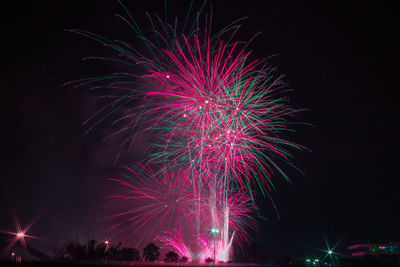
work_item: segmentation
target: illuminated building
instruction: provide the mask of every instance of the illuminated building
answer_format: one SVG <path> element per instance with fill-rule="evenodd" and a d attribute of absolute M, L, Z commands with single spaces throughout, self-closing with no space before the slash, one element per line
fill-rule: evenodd
<path fill-rule="evenodd" d="M 353 257 L 361 257 L 369 255 L 374 256 L 383 256 L 400 255 L 400 242 L 389 242 L 391 243 L 383 244 L 358 244 L 351 246 L 347 247 Z"/>

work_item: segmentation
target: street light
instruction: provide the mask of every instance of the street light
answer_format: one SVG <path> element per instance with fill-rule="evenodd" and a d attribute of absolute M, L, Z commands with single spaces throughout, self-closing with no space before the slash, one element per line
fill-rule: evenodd
<path fill-rule="evenodd" d="M 218 233 L 219 233 L 219 229 L 217 228 L 212 228 L 211 231 L 214 236 Z"/>
<path fill-rule="evenodd" d="M 213 234 L 214 238 L 214 264 L 216 264 L 216 236 L 219 232 L 220 230 L 218 228 L 212 227 L 211 232 Z"/>
<path fill-rule="evenodd" d="M 22 232 L 18 232 L 17 235 L 17 237 L 22 238 L 26 235 Z"/>

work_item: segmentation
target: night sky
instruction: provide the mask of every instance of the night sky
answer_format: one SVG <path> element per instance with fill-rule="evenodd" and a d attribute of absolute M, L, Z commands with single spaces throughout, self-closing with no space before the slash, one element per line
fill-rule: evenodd
<path fill-rule="evenodd" d="M 261 222 L 259 234 L 254 234 L 254 245 L 271 258 L 277 255 L 291 255 L 300 257 L 325 247 L 325 237 L 332 245 L 338 242 L 337 251 L 345 252 L 348 245 L 363 242 L 381 242 L 400 241 L 399 194 L 400 190 L 397 123 L 399 119 L 397 91 L 398 53 L 394 40 L 398 32 L 395 22 L 395 7 L 388 5 L 350 5 L 346 2 L 306 1 L 307 3 L 274 1 L 212 1 L 214 17 L 214 29 L 218 29 L 241 17 L 248 16 L 237 38 L 245 41 L 258 31 L 263 32 L 250 46 L 254 57 L 263 58 L 273 56 L 270 61 L 285 78 L 293 91 L 289 93 L 291 106 L 309 110 L 298 114 L 297 120 L 315 125 L 296 127 L 298 134 L 286 136 L 313 151 L 297 153 L 295 163 L 306 175 L 288 169 L 292 184 L 286 183 L 279 177 L 274 177 L 278 190 L 271 193 L 279 211 L 278 218 L 268 198 L 259 204 L 267 221 Z M 73 89 L 60 86 L 66 82 L 100 74 L 107 74 L 118 71 L 119 66 L 94 61 L 84 62 L 82 57 L 97 55 L 114 55 L 111 51 L 90 40 L 63 30 L 76 28 L 88 30 L 113 39 L 119 39 L 135 44 L 134 35 L 128 26 L 113 15 L 124 11 L 117 1 L 43 1 L 18 3 L 2 7 L 1 26 L 2 30 L 1 85 L 3 106 L 1 158 L 0 230 L 13 230 L 12 212 L 16 212 L 23 226 L 36 219 L 30 233 L 42 237 L 44 243 L 55 245 L 77 238 L 84 239 L 88 236 L 101 240 L 109 235 L 106 224 L 98 221 L 104 214 L 109 187 L 106 178 L 117 176 L 121 165 L 141 158 L 141 146 L 125 154 L 114 164 L 118 150 L 118 139 L 104 139 L 110 131 L 107 121 L 86 135 L 84 121 L 103 105 L 88 88 Z M 124 1 L 140 26 L 149 27 L 144 11 L 164 15 L 164 1 Z M 168 1 L 168 17 L 185 17 L 188 5 L 187 1 Z M 5 237 L 1 236 L 0 240 L 4 245 Z"/>

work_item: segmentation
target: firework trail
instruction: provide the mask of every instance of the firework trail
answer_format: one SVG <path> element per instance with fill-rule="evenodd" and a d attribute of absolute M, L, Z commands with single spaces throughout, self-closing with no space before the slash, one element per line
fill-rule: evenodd
<path fill-rule="evenodd" d="M 189 228 L 202 248 L 201 259 L 209 257 L 224 261 L 229 261 L 229 251 L 234 239 L 238 244 L 249 240 L 247 229 L 257 229 L 254 194 L 259 190 L 265 197 L 269 190 L 275 189 L 271 179 L 278 171 L 286 180 L 290 180 L 281 167 L 281 163 L 291 164 L 292 150 L 304 148 L 280 137 L 283 131 L 290 131 L 290 118 L 298 111 L 289 107 L 285 98 L 281 96 L 286 89 L 286 85 L 266 62 L 253 59 L 247 49 L 248 43 L 231 41 L 240 26 L 240 19 L 212 35 L 211 20 L 207 15 L 202 29 L 200 16 L 203 5 L 189 30 L 185 31 L 192 3 L 180 32 L 177 21 L 172 25 L 158 17 L 147 14 L 152 27 L 152 35 L 145 35 L 125 6 L 121 4 L 128 18 L 117 15 L 130 26 L 140 41 L 144 43 L 147 51 L 140 51 L 121 41 L 113 41 L 83 30 L 71 30 L 92 39 L 118 52 L 119 58 L 92 57 L 88 59 L 106 60 L 128 66 L 137 70 L 100 77 L 89 78 L 72 82 L 73 86 L 91 85 L 96 89 L 108 89 L 112 100 L 87 121 L 92 124 L 88 131 L 110 117 L 114 117 L 113 123 L 119 127 L 112 135 L 125 135 L 120 149 L 130 148 L 137 134 L 151 133 L 154 139 L 146 166 L 126 167 L 130 174 L 121 179 L 110 179 L 128 189 L 127 194 L 111 196 L 132 202 L 132 208 L 112 215 L 106 219 L 128 218 L 137 231 L 143 231 L 149 236 L 158 229 L 166 230 L 167 236 L 157 238 L 167 246 L 175 248 L 180 255 L 193 259 L 194 255 L 185 244 L 182 234 L 184 228 Z M 209 229 L 218 230 L 218 236 L 208 233 Z M 156 173 L 147 165 L 156 166 Z"/>
<path fill-rule="evenodd" d="M 158 237 L 157 240 L 161 241 L 164 245 L 164 247 L 169 247 L 175 249 L 178 254 L 182 257 L 186 257 L 190 263 L 190 261 L 192 261 L 191 251 L 185 243 L 182 237 L 181 232 L 176 229 L 175 228 L 173 232 L 165 231 L 165 233 L 163 233 L 167 236 Z"/>
<path fill-rule="evenodd" d="M 109 180 L 123 187 L 123 194 L 117 194 L 109 196 L 110 199 L 121 199 L 122 201 L 129 202 L 129 209 L 123 210 L 119 212 L 103 218 L 115 222 L 112 227 L 121 227 L 121 221 L 125 221 L 129 222 L 133 232 L 141 232 L 150 237 L 155 235 L 159 229 L 176 229 L 173 231 L 180 233 L 188 229 L 191 233 L 195 228 L 195 219 L 198 212 L 194 196 L 193 189 L 190 183 L 182 184 L 182 180 L 163 172 L 155 173 L 150 167 L 146 167 L 139 164 L 124 167 L 125 173 L 120 176 L 123 178 L 117 179 L 113 178 Z M 246 191 L 236 191 L 231 190 L 228 198 L 229 220 L 229 226 L 236 234 L 238 242 L 248 241 L 248 237 L 247 228 L 257 230 L 257 223 L 254 217 L 256 213 L 253 203 Z M 201 198 L 199 215 L 201 216 L 201 224 L 205 230 L 209 228 L 210 217 L 214 216 L 215 226 L 222 228 L 224 211 L 223 212 L 224 200 L 223 189 L 217 189 L 218 194 L 215 200 L 207 198 Z"/>
<path fill-rule="evenodd" d="M 163 171 L 155 172 L 148 166 L 146 167 L 139 164 L 133 164 L 130 166 L 124 166 L 125 172 L 120 179 L 111 178 L 109 181 L 114 182 L 123 187 L 123 194 L 117 194 L 109 196 L 109 199 L 119 199 L 129 204 L 129 208 L 113 214 L 102 219 L 114 222 L 111 228 L 123 227 L 123 221 L 128 221 L 132 234 L 138 232 L 142 233 L 146 243 L 161 229 L 168 229 L 175 228 L 181 231 L 188 228 L 194 228 L 193 216 L 193 212 L 195 205 L 193 194 L 189 184 L 182 184 L 181 179 L 162 172 Z"/>

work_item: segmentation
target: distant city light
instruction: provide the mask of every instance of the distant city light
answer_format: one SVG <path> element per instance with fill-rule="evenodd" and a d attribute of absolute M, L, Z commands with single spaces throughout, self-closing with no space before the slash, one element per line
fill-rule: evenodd
<path fill-rule="evenodd" d="M 328 250 L 328 254 L 332 254 L 334 252 L 332 250 Z"/>
<path fill-rule="evenodd" d="M 17 236 L 21 238 L 25 236 L 26 235 L 22 232 L 18 232 L 20 233 L 17 233 Z"/>

